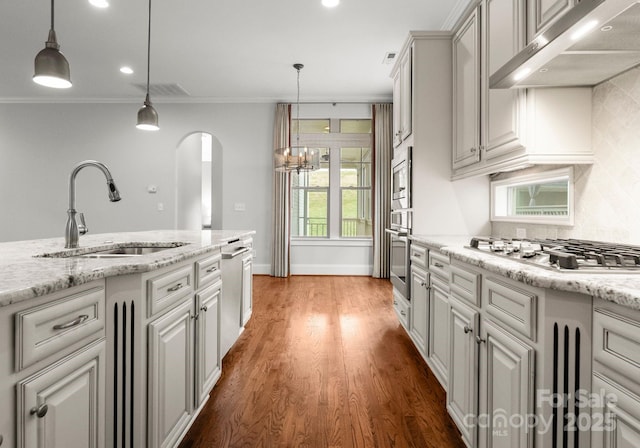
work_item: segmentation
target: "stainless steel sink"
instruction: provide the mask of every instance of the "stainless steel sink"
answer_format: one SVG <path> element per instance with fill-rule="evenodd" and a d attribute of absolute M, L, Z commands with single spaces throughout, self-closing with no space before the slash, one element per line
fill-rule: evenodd
<path fill-rule="evenodd" d="M 159 244 L 158 245 L 149 243 L 138 245 L 130 243 L 125 243 L 114 245 L 110 247 L 88 248 L 82 248 L 38 255 L 38 257 L 53 258 L 116 258 L 137 257 L 183 246 L 189 243 L 177 242 Z"/>

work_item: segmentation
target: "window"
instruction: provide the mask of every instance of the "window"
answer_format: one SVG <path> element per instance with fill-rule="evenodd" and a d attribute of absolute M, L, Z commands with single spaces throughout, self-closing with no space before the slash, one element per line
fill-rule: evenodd
<path fill-rule="evenodd" d="M 491 183 L 492 220 L 531 223 L 566 225 L 573 225 L 573 171 L 571 167 L 563 169 L 515 177 Z"/>
<path fill-rule="evenodd" d="M 371 206 L 371 148 L 341 148 L 340 165 L 341 215 L 341 237 L 371 237 L 372 233 Z"/>
<path fill-rule="evenodd" d="M 316 149 L 320 147 L 320 169 L 309 173 L 292 173 L 291 235 L 295 238 L 372 238 L 372 168 L 371 119 L 313 120 L 300 120 L 299 124 L 301 131 L 299 136 L 301 145 Z M 293 138 L 297 138 L 295 131 L 298 127 L 297 120 L 292 120 Z M 323 132 L 325 128 L 331 132 Z"/>
<path fill-rule="evenodd" d="M 330 182 L 329 175 L 329 149 L 320 147 L 320 169 L 310 172 L 292 172 L 291 183 L 292 193 L 291 233 L 292 237 L 328 237 L 328 199 Z"/>

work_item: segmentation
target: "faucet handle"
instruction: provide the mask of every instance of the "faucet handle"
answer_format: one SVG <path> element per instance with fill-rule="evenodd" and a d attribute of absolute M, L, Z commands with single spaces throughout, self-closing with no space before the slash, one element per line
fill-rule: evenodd
<path fill-rule="evenodd" d="M 88 228 L 85 221 L 84 214 L 82 213 L 78 213 L 77 216 L 79 222 L 78 225 L 78 231 L 80 235 L 84 235 L 84 234 L 88 233 Z"/>

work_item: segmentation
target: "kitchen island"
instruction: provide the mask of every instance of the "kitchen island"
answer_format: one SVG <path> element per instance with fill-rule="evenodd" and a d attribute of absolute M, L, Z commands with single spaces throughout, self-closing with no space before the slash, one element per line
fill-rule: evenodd
<path fill-rule="evenodd" d="M 615 446 L 636 447 L 640 438 L 640 277 L 640 270 L 603 268 L 582 272 L 537 266 L 528 261 L 470 248 L 471 237 L 413 235 L 411 249 L 411 290 L 406 312 L 410 315 L 408 332 L 416 347 L 447 392 L 447 410 L 458 427 L 466 444 L 471 447 L 500 446 L 524 447 L 575 446 L 596 448 L 607 446 L 614 440 Z"/>
<path fill-rule="evenodd" d="M 78 249 L 64 249 L 64 238 L 2 243 L 0 247 L 0 388 L 0 445 L 21 447 L 40 446 L 44 438 L 50 446 L 79 447 L 176 446 L 200 411 L 221 374 L 220 327 L 222 292 L 221 269 L 222 249 L 236 245 L 252 246 L 253 231 L 147 231 L 83 236 Z M 248 268 L 243 270 L 243 282 L 250 284 L 252 251 L 246 255 Z M 240 299 L 240 303 L 251 305 L 251 297 Z M 240 289 L 242 294 L 251 294 L 249 287 Z"/>

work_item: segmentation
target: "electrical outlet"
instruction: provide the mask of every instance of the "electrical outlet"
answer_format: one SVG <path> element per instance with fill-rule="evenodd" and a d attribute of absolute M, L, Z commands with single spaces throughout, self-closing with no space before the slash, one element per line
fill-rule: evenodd
<path fill-rule="evenodd" d="M 526 229 L 524 228 L 516 228 L 516 237 L 522 239 L 526 238 Z"/>

